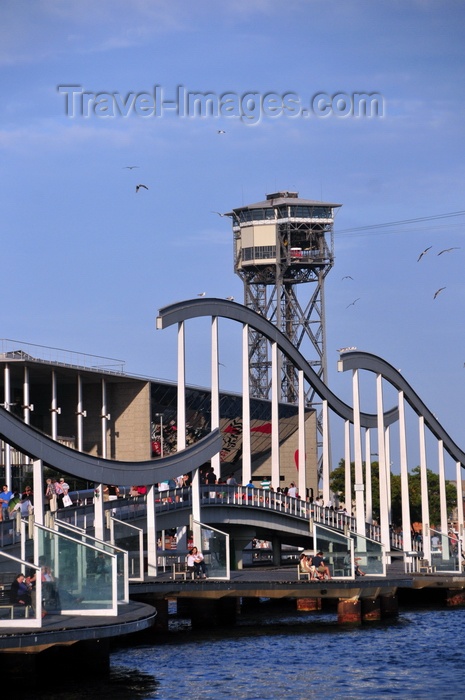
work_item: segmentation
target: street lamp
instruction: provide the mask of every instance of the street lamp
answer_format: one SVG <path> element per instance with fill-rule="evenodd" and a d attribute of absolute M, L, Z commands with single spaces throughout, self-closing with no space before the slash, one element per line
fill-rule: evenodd
<path fill-rule="evenodd" d="M 164 455 L 163 444 L 163 413 L 157 413 L 154 415 L 160 419 L 160 456 L 162 459 Z"/>

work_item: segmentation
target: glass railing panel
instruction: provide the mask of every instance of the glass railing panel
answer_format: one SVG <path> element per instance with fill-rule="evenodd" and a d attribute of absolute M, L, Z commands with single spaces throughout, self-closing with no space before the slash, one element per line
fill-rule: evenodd
<path fill-rule="evenodd" d="M 386 576 L 386 565 L 384 553 L 384 548 L 381 543 L 354 532 L 349 533 L 354 543 L 354 559 L 356 567 L 355 572 L 357 576 L 357 564 L 362 574 L 367 575 Z"/>
<path fill-rule="evenodd" d="M 35 524 L 35 552 L 34 559 L 41 568 L 42 590 L 42 598 L 44 607 L 47 612 L 81 615 L 103 614 L 117 615 L 117 608 L 119 582 L 118 569 L 118 556 L 106 547 L 92 545 L 88 536 L 83 539 L 77 532 L 66 534 Z"/>
<path fill-rule="evenodd" d="M 319 551 L 322 551 L 324 559 L 324 564 L 328 566 L 331 576 L 335 578 L 354 578 L 354 572 L 352 550 L 353 544 L 350 537 L 319 524 L 313 522 L 313 529 L 314 551 L 309 553 L 310 555 L 315 554 Z"/>
<path fill-rule="evenodd" d="M 194 521 L 194 525 L 195 529 L 200 528 L 200 548 L 205 560 L 207 571 L 208 578 L 230 579 L 229 542 L 229 535 L 215 528 Z"/>
<path fill-rule="evenodd" d="M 451 572 L 453 573 L 460 572 L 462 567 L 461 560 L 460 542 L 458 537 L 445 534 L 440 531 L 430 528 L 431 548 L 431 565 L 436 571 Z"/>
<path fill-rule="evenodd" d="M 88 534 L 82 530 L 57 519 L 54 524 L 54 529 L 63 532 L 69 536 L 91 545 L 98 550 L 101 550 L 107 553 L 116 555 L 117 563 L 117 597 L 119 603 L 128 602 L 128 587 L 127 583 L 128 579 L 128 554 L 126 550 L 118 547 L 114 544 L 100 540 Z"/>
<path fill-rule="evenodd" d="M 111 541 L 120 549 L 128 552 L 128 577 L 130 581 L 143 580 L 144 576 L 144 558 L 143 529 L 126 522 L 121 521 L 116 518 L 110 518 L 110 529 Z"/>
<path fill-rule="evenodd" d="M 42 584 L 40 575 L 40 568 L 26 561 L 4 552 L 0 552 L 0 561 L 2 569 L 0 576 L 0 628 L 27 628 L 32 627 L 36 628 L 42 626 Z M 15 601 L 16 596 L 11 596 L 11 587 L 18 574 L 23 574 L 25 579 L 21 578 L 21 583 L 25 583 L 28 588 L 25 592 L 25 597 L 22 596 Z"/>

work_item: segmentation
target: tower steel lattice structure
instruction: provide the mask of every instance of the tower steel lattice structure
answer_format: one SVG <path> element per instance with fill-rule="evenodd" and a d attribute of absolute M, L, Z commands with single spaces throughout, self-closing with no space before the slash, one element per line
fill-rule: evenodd
<path fill-rule="evenodd" d="M 266 200 L 236 208 L 227 214 L 232 220 L 234 243 L 234 270 L 244 282 L 244 304 L 273 322 L 305 356 L 324 382 L 327 378 L 324 281 L 334 263 L 334 214 L 340 204 L 301 199 L 297 192 L 281 191 L 266 195 Z M 251 330 L 249 334 L 250 395 L 260 398 L 270 398 L 271 380 L 271 360 L 267 341 Z M 281 401 L 296 403 L 298 395 L 298 377 L 296 371 L 284 358 L 280 358 Z M 307 406 L 313 406 L 315 394 L 310 388 L 306 397 Z M 311 284 L 311 294 L 306 293 Z"/>

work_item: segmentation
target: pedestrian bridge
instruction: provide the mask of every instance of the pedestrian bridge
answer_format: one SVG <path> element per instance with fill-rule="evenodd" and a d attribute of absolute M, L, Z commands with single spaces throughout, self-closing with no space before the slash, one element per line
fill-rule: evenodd
<path fill-rule="evenodd" d="M 145 546 L 150 574 L 155 574 L 158 566 L 156 533 L 160 528 L 192 525 L 194 529 L 209 526 L 243 539 L 258 532 L 277 540 L 284 537 L 329 543 L 354 542 L 354 551 L 366 551 L 367 542 L 377 543 L 384 561 L 395 545 L 401 548 L 407 558 L 414 555 L 408 484 L 410 469 L 418 465 L 421 473 L 422 529 L 422 558 L 431 569 L 438 556 L 456 571 L 461 571 L 461 539 L 455 546 L 448 532 L 453 504 L 447 501 L 445 473 L 455 468 L 457 516 L 455 523 L 460 536 L 463 531 L 462 469 L 465 464 L 465 455 L 400 373 L 380 357 L 359 351 L 340 352 L 339 370 L 352 372 L 353 402 L 349 405 L 336 396 L 314 371 L 308 361 L 272 323 L 242 305 L 217 299 L 196 299 L 171 305 L 160 310 L 156 326 L 161 330 L 176 324 L 178 360 L 178 451 L 165 457 L 141 462 L 119 462 L 91 456 L 66 447 L 28 425 L 5 409 L 0 407 L 0 440 L 31 458 L 33 464 L 33 486 L 35 502 L 34 528 L 42 528 L 44 542 L 49 536 L 50 522 L 46 524 L 43 491 L 43 470 L 44 466 L 100 484 L 147 484 Z M 251 479 L 250 422 L 248 379 L 249 372 L 247 339 L 249 330 L 262 335 L 269 342 L 272 361 L 271 438 L 271 464 L 273 493 L 244 487 L 203 490 L 199 480 L 199 468 L 208 461 L 219 474 L 222 443 L 219 409 L 219 317 L 238 324 L 242 340 L 238 354 L 242 359 L 243 381 L 243 421 L 242 484 Z M 278 496 L 277 488 L 280 484 L 280 437 L 278 371 L 280 354 L 293 365 L 299 377 L 298 422 L 299 455 L 298 474 L 299 493 L 306 494 L 305 471 L 306 449 L 304 423 L 306 389 L 310 386 L 322 402 L 322 491 L 325 504 L 330 500 L 331 438 L 335 420 L 344 431 L 345 491 L 350 495 L 355 517 L 335 514 L 301 500 Z M 186 336 L 189 322 L 200 317 L 211 318 L 211 432 L 194 445 L 186 446 L 184 439 L 186 426 L 185 395 Z M 189 472 L 193 474 L 190 497 L 157 504 L 155 484 Z M 392 541 L 390 474 L 393 461 L 398 466 L 402 487 L 402 537 L 397 541 Z M 106 510 L 113 508 L 97 497 L 93 499 L 92 512 L 95 542 L 86 541 L 85 546 L 99 548 L 108 534 Z M 428 490 L 428 470 L 434 470 L 439 477 L 440 515 L 435 523 L 431 523 Z M 373 522 L 373 480 L 371 457 L 374 448 L 378 457 L 379 505 L 379 526 Z M 363 397 L 361 390 L 375 376 L 376 413 L 362 411 Z M 395 406 L 385 409 L 383 395 L 387 388 L 396 398 Z M 416 421 L 416 439 L 407 445 L 407 428 Z M 435 549 L 431 543 L 432 533 L 440 540 Z M 136 510 L 136 503 L 127 503 L 125 508 Z M 366 373 L 367 381 L 360 382 L 360 373 Z M 350 468 L 352 462 L 355 466 L 355 479 Z M 108 552 L 117 561 L 120 555 Z"/>

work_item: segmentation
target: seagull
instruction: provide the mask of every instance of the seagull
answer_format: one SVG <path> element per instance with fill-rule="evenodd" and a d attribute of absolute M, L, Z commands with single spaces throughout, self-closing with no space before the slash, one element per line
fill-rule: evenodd
<path fill-rule="evenodd" d="M 436 298 L 442 290 L 443 290 L 447 287 L 442 287 L 438 289 L 435 293 L 433 299 L 437 299 Z"/>
<path fill-rule="evenodd" d="M 217 133 L 220 134 L 224 134 L 227 133 L 223 130 L 217 130 Z"/>
<path fill-rule="evenodd" d="M 417 260 L 417 262 L 421 260 L 421 259 L 432 247 L 433 246 L 429 246 L 420 254 Z"/>
<path fill-rule="evenodd" d="M 139 166 L 124 166 L 123 169 L 132 169 L 139 168 Z"/>
<path fill-rule="evenodd" d="M 356 304 L 355 303 L 361 298 L 358 298 L 356 299 L 350 304 L 345 308 L 348 308 L 351 306 Z"/>
<path fill-rule="evenodd" d="M 222 213 L 221 213 L 217 211 L 213 211 L 210 213 L 215 213 L 219 215 L 221 217 L 223 217 L 227 215 Z"/>
<path fill-rule="evenodd" d="M 201 292 L 203 293 L 198 293 L 197 296 L 202 297 L 204 297 L 206 294 L 206 292 Z"/>
<path fill-rule="evenodd" d="M 459 249 L 459 247 L 453 247 L 445 249 L 442 250 L 437 254 L 438 256 L 444 253 L 449 252 L 456 249 Z"/>
<path fill-rule="evenodd" d="M 147 191 L 149 188 L 143 184 L 139 184 L 137 185 L 136 186 L 136 193 L 138 193 L 140 189 L 141 188 L 145 188 Z"/>
<path fill-rule="evenodd" d="M 353 280 L 353 278 L 349 275 L 347 275 L 343 277 L 342 280 L 346 279 L 350 279 Z"/>

